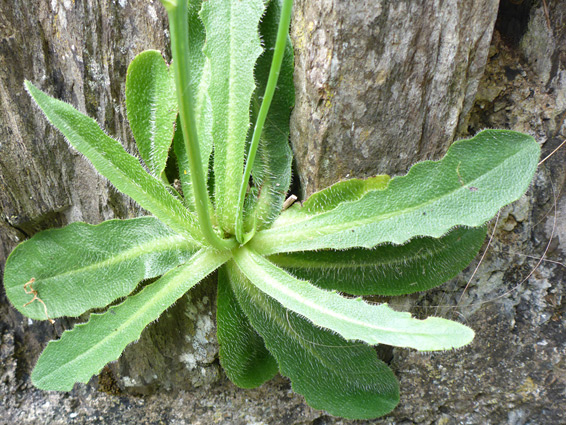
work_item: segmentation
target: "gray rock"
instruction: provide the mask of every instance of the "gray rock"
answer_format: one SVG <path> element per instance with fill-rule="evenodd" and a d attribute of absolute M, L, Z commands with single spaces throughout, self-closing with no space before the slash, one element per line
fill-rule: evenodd
<path fill-rule="evenodd" d="M 415 161 L 440 157 L 453 140 L 457 130 L 462 127 L 471 108 L 485 64 L 497 11 L 498 0 L 478 0 L 448 4 L 438 1 L 417 2 L 411 1 L 361 1 L 349 2 L 333 0 L 309 1 L 297 0 L 292 35 L 296 52 L 295 80 L 297 95 L 292 124 L 292 141 L 303 192 L 307 196 L 339 180 L 351 177 L 367 177 L 378 173 L 403 174 Z"/>

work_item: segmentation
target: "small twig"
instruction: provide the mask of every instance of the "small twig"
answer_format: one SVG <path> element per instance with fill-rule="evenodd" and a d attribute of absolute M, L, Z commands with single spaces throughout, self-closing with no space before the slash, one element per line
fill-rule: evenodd
<path fill-rule="evenodd" d="M 495 299 L 502 298 L 508 295 L 525 282 L 532 276 L 542 263 L 545 259 L 547 253 L 551 245 L 553 239 L 555 235 L 557 223 L 557 211 L 558 213 L 557 205 L 557 201 L 556 192 L 553 183 L 551 179 L 550 183 L 553 194 L 554 202 L 554 209 L 555 213 L 553 217 L 553 224 L 550 236 L 549 236 L 547 244 L 542 255 L 538 261 L 535 266 L 525 278 L 518 284 L 510 290 L 495 298 Z"/>
<path fill-rule="evenodd" d="M 33 298 L 30 301 L 23 305 L 23 307 L 25 307 L 37 300 L 38 301 L 43 305 L 45 313 L 46 316 L 48 321 L 52 324 L 56 323 L 53 319 L 49 318 L 46 305 L 42 299 L 38 297 L 38 293 L 32 286 L 36 279 L 32 277 L 25 285 L 24 283 L 24 290 L 26 294 L 33 294 Z"/>
<path fill-rule="evenodd" d="M 551 180 L 551 186 L 553 194 L 554 202 L 554 206 L 555 214 L 553 218 L 553 224 L 550 236 L 548 239 L 548 242 L 541 256 L 536 264 L 531 270 L 527 276 L 523 279 L 516 285 L 509 290 L 502 294 L 489 300 L 479 302 L 475 303 L 472 303 L 468 306 L 480 306 L 489 302 L 493 302 L 495 300 L 503 298 L 509 295 L 529 279 L 535 272 L 539 267 L 543 261 L 550 261 L 545 258 L 548 251 L 550 247 L 556 231 L 557 221 L 556 213 L 557 209 L 557 202 L 556 193 L 553 182 Z M 456 306 L 452 308 L 458 308 L 462 299 L 463 293 Z M 472 275 L 465 288 L 467 288 L 471 281 L 474 276 Z M 480 260 L 480 265 L 487 249 L 487 248 L 484 254 Z M 493 237 L 493 233 L 491 237 L 489 242 L 490 244 Z M 475 275 L 477 267 L 473 274 Z M 499 213 L 497 218 L 499 219 Z"/>
<path fill-rule="evenodd" d="M 566 140 L 565 140 L 556 148 L 548 155 L 542 160 L 536 165 L 539 166 L 542 164 L 556 152 L 565 144 L 566 144 Z"/>
<path fill-rule="evenodd" d="M 463 297 L 481 265 L 489 249 L 494 237 L 497 226 L 500 216 L 500 212 L 498 212 L 496 218 L 493 228 L 493 230 L 491 234 L 487 245 L 481 257 L 479 262 L 474 270 L 465 287 L 456 305 L 459 306 L 461 302 Z"/>
<path fill-rule="evenodd" d="M 515 255 L 522 256 L 526 258 L 537 260 L 539 260 L 542 258 L 539 256 L 535 256 L 522 253 L 519 252 L 509 251 L 509 254 Z M 558 265 L 563 267 L 566 268 L 566 263 L 554 260 L 543 258 L 542 261 Z"/>
<path fill-rule="evenodd" d="M 552 29 L 549 12 L 546 0 L 542 0 L 543 9 L 545 16 L 547 25 L 549 30 L 552 31 Z"/>
<path fill-rule="evenodd" d="M 284 211 L 294 204 L 293 203 L 297 200 L 297 196 L 295 195 L 290 195 L 284 202 L 282 207 L 282 211 Z"/>

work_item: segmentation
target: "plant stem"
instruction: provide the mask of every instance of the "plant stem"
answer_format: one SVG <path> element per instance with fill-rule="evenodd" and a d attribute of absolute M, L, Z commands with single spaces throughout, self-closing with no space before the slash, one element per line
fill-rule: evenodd
<path fill-rule="evenodd" d="M 244 205 L 248 184 L 263 128 L 276 87 L 284 54 L 290 23 L 293 0 L 284 0 L 281 12 L 274 52 L 268 80 L 262 102 L 255 125 L 253 134 L 248 153 L 243 177 L 240 188 L 238 204 L 238 210 L 235 229 L 236 237 L 237 241 L 242 244 L 252 237 L 249 235 L 243 235 L 243 215 Z"/>
<path fill-rule="evenodd" d="M 173 59 L 172 63 L 176 85 L 180 119 L 181 126 L 186 147 L 190 170 L 190 176 L 194 192 L 195 206 L 201 230 L 206 240 L 215 248 L 224 250 L 233 248 L 236 244 L 235 239 L 222 239 L 215 231 L 210 220 L 208 204 L 209 201 L 207 187 L 204 175 L 193 108 L 194 102 L 194 96 L 191 90 L 189 75 L 190 70 L 188 60 L 188 27 L 187 0 L 161 0 L 168 13 L 171 37 L 171 47 Z"/>

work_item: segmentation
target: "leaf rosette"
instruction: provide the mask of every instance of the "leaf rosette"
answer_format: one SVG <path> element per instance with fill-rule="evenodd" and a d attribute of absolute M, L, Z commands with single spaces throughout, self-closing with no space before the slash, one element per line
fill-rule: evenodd
<path fill-rule="evenodd" d="M 173 60 L 169 66 L 158 51 L 144 51 L 129 66 L 126 84 L 127 115 L 141 158 L 132 156 L 92 120 L 68 104 L 52 98 L 27 81 L 25 86 L 50 123 L 116 187 L 152 215 L 129 220 L 111 220 L 96 226 L 80 223 L 39 233 L 13 250 L 6 265 L 4 281 L 8 298 L 21 313 L 37 320 L 79 315 L 112 305 L 48 344 L 32 373 L 32 382 L 40 389 L 70 391 L 76 382 L 86 382 L 107 363 L 116 360 L 127 345 L 138 339 L 145 327 L 207 275 L 218 271 L 217 321 L 221 363 L 230 380 L 244 388 L 256 387 L 280 372 L 291 379 L 293 386 L 312 406 L 346 418 L 369 419 L 389 413 L 399 401 L 399 386 L 391 370 L 379 359 L 371 345 L 386 344 L 426 351 L 460 348 L 472 341 L 475 332 L 465 325 L 434 316 L 421 321 L 383 304 L 372 304 L 360 295 L 401 295 L 430 289 L 457 275 L 475 257 L 485 238 L 485 224 L 500 208 L 518 199 L 527 190 L 536 169 L 540 148 L 531 136 L 509 131 L 489 130 L 453 144 L 443 159 L 415 164 L 405 177 L 379 176 L 340 182 L 282 211 L 291 178 L 291 151 L 288 144 L 290 111 L 293 105 L 293 55 L 288 36 L 291 0 L 185 1 L 163 1 L 169 15 Z M 170 170 L 169 153 L 178 166 Z M 172 175 L 180 185 L 169 182 Z"/>

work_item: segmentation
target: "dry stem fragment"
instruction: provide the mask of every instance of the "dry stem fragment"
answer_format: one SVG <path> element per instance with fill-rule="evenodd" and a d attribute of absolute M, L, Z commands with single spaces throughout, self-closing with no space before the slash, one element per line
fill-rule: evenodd
<path fill-rule="evenodd" d="M 36 279 L 32 277 L 25 285 L 24 283 L 24 290 L 26 294 L 33 294 L 33 298 L 30 301 L 23 305 L 23 307 L 25 307 L 30 304 L 36 300 L 40 302 L 43 305 L 45 313 L 47 319 L 51 324 L 55 323 L 53 319 L 49 318 L 46 305 L 42 299 L 38 297 L 38 293 L 32 286 Z"/>

